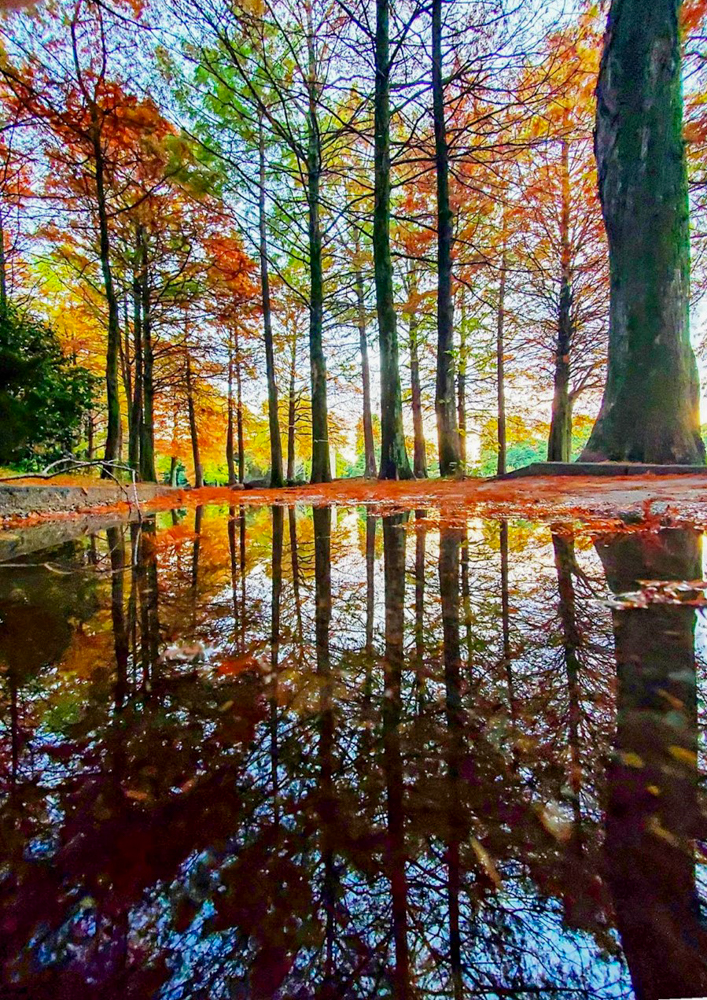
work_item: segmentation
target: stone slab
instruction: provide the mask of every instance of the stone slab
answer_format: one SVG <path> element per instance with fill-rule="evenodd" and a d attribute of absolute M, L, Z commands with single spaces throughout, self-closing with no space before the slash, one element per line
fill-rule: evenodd
<path fill-rule="evenodd" d="M 581 463 L 537 462 L 496 478 L 501 480 L 533 477 L 554 476 L 577 476 L 614 477 L 644 475 L 671 476 L 690 475 L 700 475 L 707 476 L 707 466 L 674 465 L 611 462 L 595 463 Z"/>

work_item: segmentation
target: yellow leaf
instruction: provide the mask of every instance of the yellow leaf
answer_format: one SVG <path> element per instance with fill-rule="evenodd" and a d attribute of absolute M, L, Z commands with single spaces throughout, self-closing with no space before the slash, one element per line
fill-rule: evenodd
<path fill-rule="evenodd" d="M 697 756 L 695 752 L 679 746 L 671 746 L 669 749 L 669 753 L 678 761 L 692 767 L 697 767 Z"/>

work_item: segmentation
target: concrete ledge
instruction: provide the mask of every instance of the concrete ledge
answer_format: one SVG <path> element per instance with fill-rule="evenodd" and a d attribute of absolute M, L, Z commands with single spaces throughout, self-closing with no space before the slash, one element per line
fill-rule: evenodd
<path fill-rule="evenodd" d="M 707 466 L 675 465 L 612 462 L 592 463 L 580 463 L 538 462 L 496 478 L 502 480 L 531 477 L 554 476 L 575 476 L 616 477 L 648 474 L 661 476 L 700 475 L 707 476 Z"/>
<path fill-rule="evenodd" d="M 0 570 L 3 564 L 36 552 L 40 553 L 104 530 L 108 527 L 127 523 L 125 517 L 118 512 L 112 514 L 98 512 L 91 514 L 77 514 L 69 519 L 50 519 L 14 530 L 8 529 L 0 530 Z"/>
<path fill-rule="evenodd" d="M 114 484 L 95 486 L 57 486 L 47 485 L 37 486 L 0 484 L 0 518 L 17 518 L 39 513 L 51 513 L 98 508 L 125 501 L 133 496 L 132 486 L 127 487 L 127 493 Z M 138 498 L 145 501 L 177 491 L 168 486 L 155 484 L 137 484 Z"/>

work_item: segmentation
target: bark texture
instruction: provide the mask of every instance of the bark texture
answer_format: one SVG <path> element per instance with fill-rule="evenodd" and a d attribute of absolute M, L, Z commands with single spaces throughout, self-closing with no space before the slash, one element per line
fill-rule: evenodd
<path fill-rule="evenodd" d="M 407 479 L 412 478 L 405 442 L 402 414 L 402 398 L 399 369 L 399 351 L 393 289 L 393 275 L 390 247 L 390 79 L 389 0 L 376 0 L 375 85 L 374 129 L 375 133 L 374 164 L 375 186 L 373 236 L 375 278 L 381 366 L 381 452 L 379 478 L 384 479 Z"/>
<path fill-rule="evenodd" d="M 364 476 L 368 479 L 376 478 L 377 472 L 371 406 L 370 377 L 370 367 L 369 363 L 363 276 L 359 269 L 356 273 L 357 307 L 362 375 L 363 403 L 363 421 L 365 464 Z"/>
<path fill-rule="evenodd" d="M 308 36 L 309 72 L 308 155 L 307 159 L 308 187 L 310 286 L 310 356 L 312 408 L 312 458 L 311 483 L 331 482 L 331 469 L 328 430 L 327 377 L 326 362 L 323 347 L 323 313 L 324 307 L 322 237 L 320 218 L 321 149 L 319 127 L 317 118 L 318 96 L 315 45 L 311 20 L 311 7 L 308 11 L 309 32 Z"/>
<path fill-rule="evenodd" d="M 154 354 L 152 336 L 152 317 L 147 244 L 144 230 L 141 226 L 139 233 L 141 244 L 142 265 L 141 269 L 142 339 L 143 367 L 143 409 L 140 426 L 140 475 L 142 480 L 148 482 L 156 482 L 154 431 Z"/>
<path fill-rule="evenodd" d="M 497 341 L 496 345 L 497 363 L 497 431 L 498 453 L 497 472 L 499 476 L 507 473 L 507 443 L 506 420 L 505 377 L 505 307 L 507 259 L 505 249 L 502 258 L 498 300 L 497 321 Z"/>
<path fill-rule="evenodd" d="M 432 57 L 433 107 L 437 188 L 438 267 L 437 323 L 438 335 L 435 408 L 437 420 L 439 465 L 441 476 L 453 475 L 460 469 L 460 454 L 456 407 L 453 350 L 453 332 L 454 314 L 452 292 L 452 262 L 453 222 L 449 190 L 449 155 L 446 130 L 442 68 L 442 0 L 432 0 Z"/>
<path fill-rule="evenodd" d="M 413 470 L 416 478 L 427 478 L 426 441 L 425 443 L 419 356 L 420 340 L 420 323 L 418 303 L 418 278 L 415 268 L 411 266 L 409 270 L 409 297 L 411 306 L 409 316 L 410 373 L 411 381 L 411 400 L 414 434 Z"/>
<path fill-rule="evenodd" d="M 704 463 L 706 453 L 699 432 L 699 381 L 689 333 L 689 295 L 690 273 L 688 192 L 684 144 L 679 23 L 681 0 L 612 0 L 598 89 L 596 145 L 601 197 L 610 250 L 611 288 L 611 317 L 608 378 L 600 414 L 582 459 L 586 461 L 614 460 L 662 463 Z"/>
<path fill-rule="evenodd" d="M 551 424 L 548 446 L 548 461 L 569 462 L 571 457 L 572 413 L 572 399 L 570 391 L 571 357 L 573 334 L 572 304 L 573 300 L 570 233 L 570 197 L 569 146 L 565 139 L 562 144 L 562 201 L 561 224 L 561 280 L 555 362 L 554 391 Z"/>
<path fill-rule="evenodd" d="M 259 248 L 264 337 L 268 396 L 268 408 L 271 462 L 270 484 L 274 487 L 281 487 L 283 483 L 283 461 L 278 412 L 278 394 L 275 371 L 268 257 L 266 209 L 265 191 L 266 177 L 265 141 L 262 117 L 259 123 Z"/>
<path fill-rule="evenodd" d="M 120 327 L 118 303 L 112 272 L 107 201 L 105 186 L 105 163 L 97 112 L 92 104 L 90 109 L 92 119 L 91 134 L 94 162 L 99 243 L 99 254 L 105 295 L 108 311 L 106 357 L 107 432 L 104 457 L 107 463 L 119 460 L 121 432 L 120 405 L 118 391 L 118 367 L 120 336 Z M 101 474 L 105 478 L 110 474 L 107 466 Z"/>

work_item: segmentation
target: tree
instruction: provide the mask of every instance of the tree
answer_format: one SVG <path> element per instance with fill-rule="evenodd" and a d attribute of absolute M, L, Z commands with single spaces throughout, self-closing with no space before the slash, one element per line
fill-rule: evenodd
<path fill-rule="evenodd" d="M 548 38 L 544 63 L 552 68 L 531 67 L 522 86 L 537 89 L 539 112 L 523 127 L 528 146 L 516 157 L 512 214 L 517 276 L 513 293 L 522 305 L 525 332 L 522 338 L 523 361 L 540 386 L 553 384 L 553 402 L 547 454 L 550 461 L 570 462 L 574 405 L 580 397 L 604 389 L 608 320 L 609 281 L 606 237 L 599 204 L 596 164 L 591 143 L 596 112 L 594 94 L 599 61 L 597 15 L 584 15 Z"/>
<path fill-rule="evenodd" d="M 608 377 L 600 414 L 583 456 L 584 460 L 704 464 L 705 450 L 700 434 L 698 373 L 690 341 L 689 306 L 690 276 L 689 217 L 686 161 L 682 130 L 683 114 L 679 17 L 682 0 L 659 0 L 647 6 L 638 0 L 613 0 L 598 86 L 596 146 L 602 206 L 609 241 L 611 277 L 611 306 Z"/>
<path fill-rule="evenodd" d="M 393 275 L 390 244 L 390 83 L 391 67 L 389 22 L 390 18 L 389 0 L 376 0 L 374 131 L 374 160 L 375 194 L 373 229 L 374 262 L 381 365 L 381 452 L 379 475 L 380 479 L 409 479 L 413 476 L 407 455 L 403 426 L 397 324 L 393 291 Z"/>
<path fill-rule="evenodd" d="M 437 375 L 435 403 L 437 418 L 440 474 L 444 476 L 460 471 L 460 444 L 455 393 L 453 351 L 454 307 L 452 293 L 452 261 L 453 215 L 450 203 L 449 176 L 449 158 L 445 114 L 445 98 L 443 74 L 442 31 L 442 0 L 432 0 L 432 78 L 437 194 L 438 279 L 437 316 L 438 337 L 437 346 Z"/>
<path fill-rule="evenodd" d="M 105 298 L 107 335 L 105 372 L 107 416 L 106 462 L 118 459 L 121 445 L 121 414 L 119 394 L 120 313 L 112 256 L 110 191 L 116 145 L 111 143 L 112 133 L 129 122 L 129 106 L 133 103 L 110 72 L 118 65 L 117 51 L 127 60 L 129 49 L 135 50 L 135 33 L 126 27 L 134 12 L 128 3 L 109 10 L 91 0 L 82 0 L 65 10 L 65 17 L 57 17 L 54 12 L 6 38 L 9 43 L 0 67 L 4 80 L 24 114 L 37 125 L 50 157 L 71 173 L 82 188 L 84 202 L 88 204 Z"/>
<path fill-rule="evenodd" d="M 0 309 L 0 427 L 0 462 L 35 466 L 40 462 L 45 464 L 73 451 L 80 437 L 84 417 L 90 409 L 97 387 L 95 377 L 63 355 L 56 333 L 48 326 L 9 307 Z"/>

